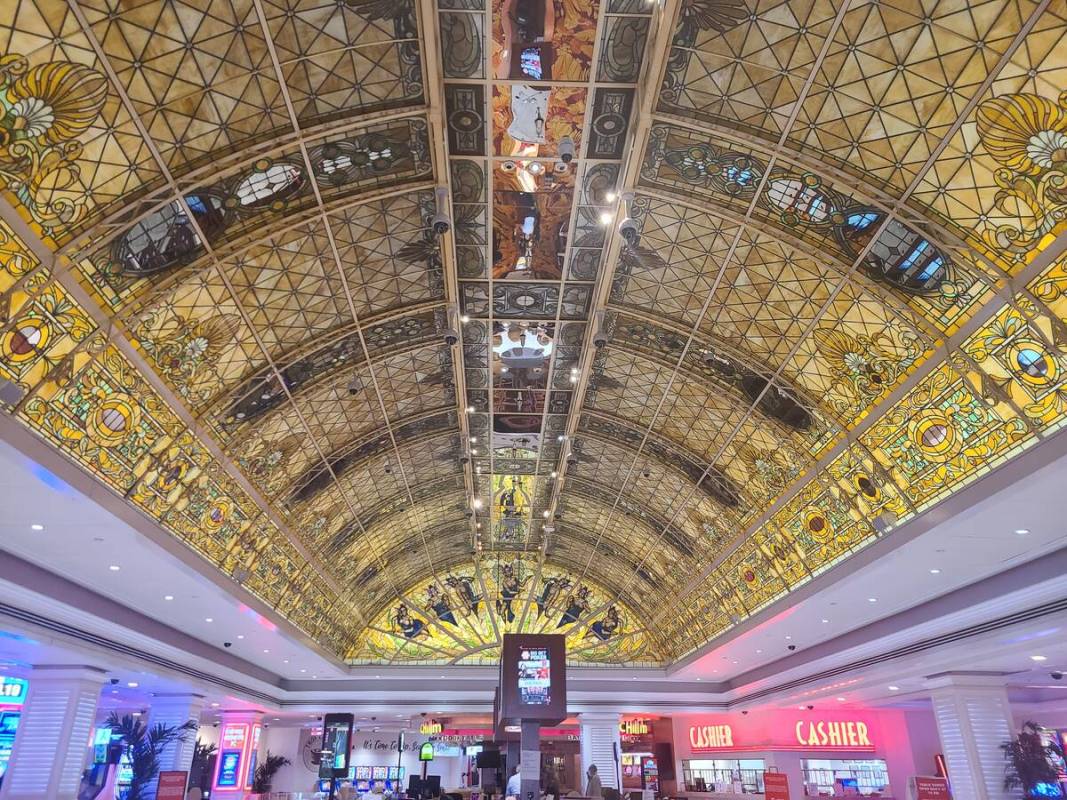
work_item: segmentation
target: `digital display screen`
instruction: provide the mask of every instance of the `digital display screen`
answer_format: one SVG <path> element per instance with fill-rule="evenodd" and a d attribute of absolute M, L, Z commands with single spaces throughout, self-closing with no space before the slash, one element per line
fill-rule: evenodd
<path fill-rule="evenodd" d="M 529 47 L 522 50 L 520 56 L 520 70 L 526 76 L 536 80 L 541 80 L 543 76 L 542 60 L 540 49 L 536 47 Z"/>
<path fill-rule="evenodd" d="M 241 756 L 241 751 L 226 750 L 221 753 L 220 758 L 217 786 L 222 787 L 233 787 L 237 786 L 239 778 L 239 771 Z"/>
<path fill-rule="evenodd" d="M 320 778 L 330 777 L 331 773 L 324 770 L 331 770 L 334 777 L 347 772 L 349 765 L 353 719 L 352 714 L 327 714 L 324 721 L 323 744 L 323 760 L 320 766 Z"/>
<path fill-rule="evenodd" d="M 387 780 L 388 770 L 384 765 L 380 767 L 373 767 L 372 774 L 372 778 L 375 780 Z"/>
<path fill-rule="evenodd" d="M 548 648 L 523 648 L 520 653 L 518 663 L 518 686 L 521 705 L 549 705 L 551 701 L 550 693 L 551 677 L 551 668 Z"/>
<path fill-rule="evenodd" d="M 358 780 L 367 780 L 371 779 L 371 768 L 368 766 L 357 766 L 355 769 L 355 778 Z"/>
<path fill-rule="evenodd" d="M 390 780 L 402 780 L 404 776 L 404 768 L 402 767 L 390 766 L 388 774 Z"/>
<path fill-rule="evenodd" d="M 20 712 L 6 712 L 0 714 L 0 736 L 8 735 L 13 736 L 16 731 L 20 717 Z M 109 729 L 104 729 L 109 731 Z"/>

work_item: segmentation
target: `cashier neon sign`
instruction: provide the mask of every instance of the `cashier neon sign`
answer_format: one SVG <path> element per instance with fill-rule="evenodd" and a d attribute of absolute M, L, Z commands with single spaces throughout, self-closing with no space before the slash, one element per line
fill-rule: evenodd
<path fill-rule="evenodd" d="M 690 745 L 693 752 L 707 752 L 721 750 L 743 750 L 757 748 L 792 750 L 827 750 L 870 751 L 874 750 L 867 723 L 854 720 L 799 720 L 792 724 L 792 730 L 785 726 L 775 726 L 762 735 L 741 725 L 737 730 L 729 724 L 716 724 L 696 725 L 689 728 Z"/>

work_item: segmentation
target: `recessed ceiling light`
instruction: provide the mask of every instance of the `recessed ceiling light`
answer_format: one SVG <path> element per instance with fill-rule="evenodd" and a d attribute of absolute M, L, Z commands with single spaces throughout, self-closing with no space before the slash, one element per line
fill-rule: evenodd
<path fill-rule="evenodd" d="M 757 649 L 755 652 L 758 654 L 761 654 L 763 651 L 761 649 Z"/>
<path fill-rule="evenodd" d="M 270 652 L 269 649 L 264 649 L 263 652 L 264 654 L 268 654 Z"/>
<path fill-rule="evenodd" d="M 634 681 L 638 680 L 637 679 L 637 677 L 632 677 L 631 679 Z"/>
<path fill-rule="evenodd" d="M 617 197 L 616 193 L 612 191 L 608 191 L 605 196 L 606 201 L 610 203 L 616 201 Z"/>
<path fill-rule="evenodd" d="M 212 623 L 214 618 L 208 617 L 206 619 L 205 617 L 205 622 L 210 623 Z"/>
<path fill-rule="evenodd" d="M 128 688 L 136 688 L 139 686 L 138 682 L 134 682 L 132 681 L 127 683 Z"/>
<path fill-rule="evenodd" d="M 470 317 L 467 315 L 462 315 L 460 318 L 461 323 L 465 324 L 470 321 Z"/>
<path fill-rule="evenodd" d="M 600 220 L 601 224 L 605 225 L 609 225 L 612 218 L 611 214 L 607 212 L 603 212 L 600 216 Z"/>
<path fill-rule="evenodd" d="M 165 595 L 163 600 L 170 601 L 174 600 L 174 596 L 172 595 Z"/>
<path fill-rule="evenodd" d="M 1047 661 L 1047 657 L 1040 655 L 1033 655 L 1029 657 L 1032 661 L 1039 662 Z"/>
<path fill-rule="evenodd" d="M 288 664 L 289 662 L 289 660 L 287 659 L 283 659 L 283 663 Z"/>
<path fill-rule="evenodd" d="M 381 678 L 381 675 L 375 675 L 376 680 Z"/>
<path fill-rule="evenodd" d="M 212 702 L 211 705 L 213 707 L 219 707 L 220 704 L 217 702 Z"/>
<path fill-rule="evenodd" d="M 891 691 L 898 691 L 900 687 L 893 685 L 891 685 L 887 688 Z"/>
<path fill-rule="evenodd" d="M 877 598 L 873 597 L 869 597 L 868 600 L 868 602 L 872 603 L 876 603 L 877 602 Z"/>
<path fill-rule="evenodd" d="M 118 565 L 113 564 L 109 566 L 109 570 L 112 571 L 118 571 L 122 568 Z"/>
<path fill-rule="evenodd" d="M 37 531 L 41 531 L 45 528 L 42 524 L 35 523 L 30 526 L 32 530 Z"/>
<path fill-rule="evenodd" d="M 140 717 L 143 713 L 139 711 L 133 711 L 132 714 L 133 717 Z"/>
<path fill-rule="evenodd" d="M 301 673 L 305 673 L 308 671 L 305 669 L 301 669 L 300 671 Z"/>
<path fill-rule="evenodd" d="M 272 721 L 280 721 L 280 718 L 274 717 L 276 718 L 272 718 Z"/>
<path fill-rule="evenodd" d="M 1016 531 L 1013 532 L 1018 535 L 1026 535 L 1030 533 L 1029 529 L 1022 528 L 1014 530 Z"/>
<path fill-rule="evenodd" d="M 314 679 L 317 679 L 317 675 L 312 675 L 313 680 Z"/>
<path fill-rule="evenodd" d="M 829 623 L 829 619 L 825 618 L 824 618 L 820 621 L 824 624 L 825 624 Z"/>
<path fill-rule="evenodd" d="M 843 697 L 838 697 L 836 698 L 838 702 L 845 702 L 847 698 Z"/>
<path fill-rule="evenodd" d="M 792 638 L 792 636 L 790 635 L 786 635 L 785 638 L 787 640 L 791 640 Z"/>
<path fill-rule="evenodd" d="M 245 638 L 244 635 L 237 635 L 237 639 L 242 640 Z"/>
<path fill-rule="evenodd" d="M 928 571 L 932 574 L 936 575 L 941 573 L 941 570 L 938 568 L 932 568 Z"/>
<path fill-rule="evenodd" d="M 695 681 L 699 682 L 703 679 L 700 677 L 696 677 Z"/>

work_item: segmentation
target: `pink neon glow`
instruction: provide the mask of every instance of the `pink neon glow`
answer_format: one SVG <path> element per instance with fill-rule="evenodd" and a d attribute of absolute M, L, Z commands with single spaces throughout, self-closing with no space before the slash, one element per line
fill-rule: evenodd
<path fill-rule="evenodd" d="M 244 604 L 239 604 L 239 611 L 244 614 L 251 617 L 257 624 L 269 631 L 273 632 L 277 630 L 277 626 L 251 608 Z"/>

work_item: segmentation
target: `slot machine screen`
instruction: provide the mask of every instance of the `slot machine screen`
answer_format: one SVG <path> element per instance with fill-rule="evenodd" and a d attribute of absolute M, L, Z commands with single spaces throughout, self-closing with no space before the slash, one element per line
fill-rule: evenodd
<path fill-rule="evenodd" d="M 386 780 L 388 776 L 388 772 L 387 768 L 383 766 L 373 767 L 372 774 L 372 779 L 376 781 L 380 781 Z"/>
<path fill-rule="evenodd" d="M 367 766 L 357 766 L 355 769 L 355 778 L 358 780 L 371 780 L 371 767 Z"/>

